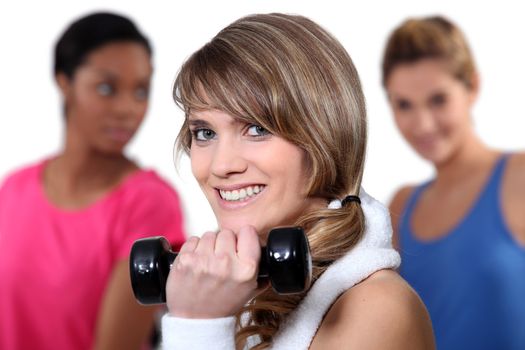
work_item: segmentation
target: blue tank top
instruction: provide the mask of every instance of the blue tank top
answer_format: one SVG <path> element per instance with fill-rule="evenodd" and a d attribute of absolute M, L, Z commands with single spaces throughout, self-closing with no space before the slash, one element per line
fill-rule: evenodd
<path fill-rule="evenodd" d="M 490 350 L 525 350 L 525 248 L 519 245 L 510 232 L 503 218 L 500 200 L 500 191 L 503 173 L 509 156 L 505 155 L 498 160 L 486 185 L 465 217 L 444 237 L 430 241 L 422 241 L 415 236 L 410 225 L 413 212 L 422 193 L 431 182 L 426 183 L 416 188 L 408 200 L 399 224 L 400 253 L 402 258 L 400 273 L 418 293 L 428 309 L 433 325 L 438 350 Z"/>

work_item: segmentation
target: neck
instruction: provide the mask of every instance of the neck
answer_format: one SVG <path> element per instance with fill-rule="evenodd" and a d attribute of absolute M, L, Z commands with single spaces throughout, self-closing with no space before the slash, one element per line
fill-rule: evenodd
<path fill-rule="evenodd" d="M 489 148 L 471 131 L 459 149 L 455 152 L 445 161 L 439 164 L 435 164 L 437 174 L 435 184 L 437 187 L 441 184 L 449 184 L 452 182 L 457 182 L 461 179 L 469 179 L 472 175 L 481 170 L 491 167 L 494 162 L 499 156 L 499 152 Z"/>
<path fill-rule="evenodd" d="M 66 148 L 55 160 L 56 167 L 62 172 L 64 178 L 76 183 L 100 183 L 109 182 L 116 177 L 120 177 L 125 172 L 132 170 L 135 166 L 123 154 L 115 155 L 109 155 L 94 151 L 78 152 L 73 152 Z"/>
<path fill-rule="evenodd" d="M 63 150 L 56 158 L 51 161 L 46 170 L 46 183 L 51 183 L 64 189 L 73 192 L 87 190 L 101 190 L 111 187 L 116 184 L 127 174 L 138 168 L 134 163 L 125 157 L 123 153 L 113 154 L 109 154 L 98 151 L 88 146 L 86 142 L 82 142 L 82 136 L 68 132 Z"/>

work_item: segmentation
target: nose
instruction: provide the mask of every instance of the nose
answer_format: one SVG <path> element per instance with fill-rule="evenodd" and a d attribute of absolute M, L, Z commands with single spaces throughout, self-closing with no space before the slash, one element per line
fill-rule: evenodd
<path fill-rule="evenodd" d="M 137 100 L 132 92 L 123 92 L 116 96 L 114 103 L 114 110 L 116 115 L 120 118 L 127 118 L 139 116 L 144 113 L 147 103 Z"/>
<path fill-rule="evenodd" d="M 424 134 L 430 132 L 434 129 L 435 125 L 435 118 L 432 112 L 428 109 L 420 108 L 414 112 L 413 121 L 412 127 L 415 132 L 419 134 Z"/>
<path fill-rule="evenodd" d="M 214 149 L 213 157 L 211 167 L 211 171 L 214 176 L 221 178 L 226 178 L 236 174 L 243 174 L 247 169 L 248 165 L 248 161 L 244 153 L 244 150 L 242 145 L 242 141 L 231 138 L 225 138 L 218 141 Z"/>

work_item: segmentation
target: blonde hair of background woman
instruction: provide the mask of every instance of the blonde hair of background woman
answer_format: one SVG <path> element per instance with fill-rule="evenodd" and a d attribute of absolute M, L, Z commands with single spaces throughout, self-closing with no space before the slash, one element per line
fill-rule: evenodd
<path fill-rule="evenodd" d="M 442 16 L 429 17 L 408 19 L 393 31 L 388 40 L 383 57 L 382 72 L 382 80 L 385 87 L 390 74 L 397 65 L 414 63 L 419 60 L 428 58 L 441 60 L 452 75 L 470 89 L 473 87 L 476 71 L 476 67 L 473 56 L 464 35 L 458 26 Z"/>
<path fill-rule="evenodd" d="M 365 102 L 357 72 L 348 54 L 339 42 L 325 30 L 305 17 L 280 14 L 265 14 L 243 17 L 221 31 L 208 43 L 190 57 L 181 68 L 174 85 L 174 99 L 185 112 L 185 120 L 177 139 L 177 151 L 188 153 L 191 146 L 191 135 L 188 125 L 188 116 L 195 110 L 217 109 L 227 113 L 244 122 L 256 124 L 298 146 L 304 151 L 309 174 L 308 195 L 329 199 L 342 198 L 348 194 L 358 194 L 362 178 L 366 147 L 366 117 Z M 324 209 L 302 215 L 296 223 L 304 228 L 308 236 L 312 253 L 314 281 L 335 261 L 351 249 L 361 237 L 364 230 L 364 216 L 360 206 L 353 202 L 339 209 Z M 258 335 L 262 341 L 253 349 L 262 349 L 269 346 L 282 321 L 295 308 L 305 295 L 279 296 L 269 288 L 246 305 L 237 316 L 239 330 L 236 335 L 237 347 L 242 348 L 250 336 Z M 249 323 L 241 322 L 242 313 L 248 314 Z"/>

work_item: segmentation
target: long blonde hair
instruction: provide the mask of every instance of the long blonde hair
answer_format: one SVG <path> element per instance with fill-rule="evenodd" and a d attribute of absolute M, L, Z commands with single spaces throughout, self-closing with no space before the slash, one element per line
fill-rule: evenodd
<path fill-rule="evenodd" d="M 330 200 L 359 192 L 364 166 L 366 146 L 366 117 L 365 102 L 357 72 L 348 54 L 339 42 L 324 29 L 305 17 L 280 14 L 261 14 L 241 18 L 225 28 L 186 61 L 178 74 L 174 87 L 174 99 L 185 112 L 186 117 L 177 139 L 178 150 L 188 152 L 191 146 L 191 134 L 188 127 L 188 117 L 192 110 L 218 109 L 246 122 L 257 124 L 300 147 L 306 155 L 308 171 L 308 195 Z M 364 230 L 364 215 L 358 203 L 350 203 L 339 209 L 324 209 L 303 214 L 296 223 L 305 229 L 310 244 L 313 262 L 313 282 L 333 263 L 350 250 L 361 237 Z M 303 298 L 304 294 L 289 296 L 278 295 L 269 289 L 250 302 L 238 313 L 237 348 L 244 347 L 249 336 L 259 336 L 260 343 L 253 349 L 267 348 L 281 323 Z M 248 322 L 240 322 L 243 314 L 247 317 Z"/>
<path fill-rule="evenodd" d="M 432 16 L 420 18 L 411 18 L 406 20 L 393 30 L 388 39 L 383 57 L 382 70 L 382 80 L 385 87 L 390 74 L 395 67 L 401 64 L 410 64 L 426 58 L 442 60 L 451 74 L 468 88 L 472 88 L 476 72 L 476 64 L 466 39 L 460 28 L 448 19 L 441 16 Z"/>

